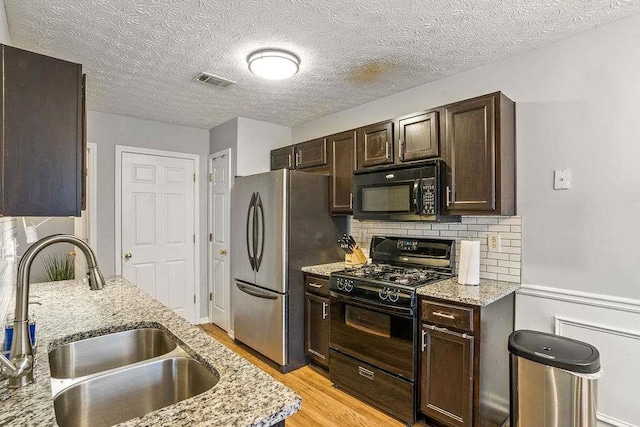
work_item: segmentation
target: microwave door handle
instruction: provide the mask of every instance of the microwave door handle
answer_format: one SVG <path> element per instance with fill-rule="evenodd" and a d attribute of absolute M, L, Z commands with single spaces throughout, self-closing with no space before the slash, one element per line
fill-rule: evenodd
<path fill-rule="evenodd" d="M 413 186 L 413 195 L 414 213 L 417 215 L 421 215 L 421 205 L 420 201 L 421 203 L 420 185 L 420 180 L 415 180 Z"/>

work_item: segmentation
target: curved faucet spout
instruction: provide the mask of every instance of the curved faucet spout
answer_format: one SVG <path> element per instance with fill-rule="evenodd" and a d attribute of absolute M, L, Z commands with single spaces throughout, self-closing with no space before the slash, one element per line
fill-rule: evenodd
<path fill-rule="evenodd" d="M 17 388 L 29 384 L 33 381 L 32 365 L 34 352 L 29 331 L 28 311 L 29 299 L 29 281 L 31 266 L 37 255 L 45 248 L 56 243 L 69 243 L 79 248 L 87 258 L 89 286 L 93 290 L 98 290 L 104 287 L 105 280 L 98 266 L 94 251 L 83 241 L 72 235 L 59 234 L 44 237 L 29 247 L 22 257 L 18 266 L 16 289 L 16 298 L 14 328 L 9 361 L 0 354 L 0 363 L 9 373 L 9 388 Z"/>

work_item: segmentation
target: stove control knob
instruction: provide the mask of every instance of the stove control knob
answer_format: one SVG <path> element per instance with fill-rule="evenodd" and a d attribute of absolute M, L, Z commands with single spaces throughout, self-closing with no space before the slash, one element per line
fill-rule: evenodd
<path fill-rule="evenodd" d="M 389 300 L 392 302 L 397 302 L 399 298 L 399 295 L 397 290 L 389 290 L 388 295 Z"/>
<path fill-rule="evenodd" d="M 353 289 L 353 280 L 347 280 L 346 282 L 345 280 L 344 290 L 347 292 L 351 292 Z"/>
<path fill-rule="evenodd" d="M 388 298 L 388 292 L 387 288 L 381 288 L 379 291 L 379 295 L 380 299 L 385 300 Z"/>
<path fill-rule="evenodd" d="M 344 290 L 345 288 L 344 279 L 340 278 L 338 278 L 337 281 L 337 286 L 339 290 Z"/>

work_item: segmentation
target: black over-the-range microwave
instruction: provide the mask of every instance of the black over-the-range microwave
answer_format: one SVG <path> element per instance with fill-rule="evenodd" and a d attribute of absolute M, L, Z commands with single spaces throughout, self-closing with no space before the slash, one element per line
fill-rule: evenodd
<path fill-rule="evenodd" d="M 460 222 L 460 216 L 447 216 L 441 215 L 442 199 L 442 184 L 444 176 L 444 166 L 441 160 L 433 160 L 408 167 L 404 166 L 367 171 L 355 171 L 353 180 L 354 210 L 353 214 L 355 219 L 372 220 L 403 221 L 435 221 Z"/>

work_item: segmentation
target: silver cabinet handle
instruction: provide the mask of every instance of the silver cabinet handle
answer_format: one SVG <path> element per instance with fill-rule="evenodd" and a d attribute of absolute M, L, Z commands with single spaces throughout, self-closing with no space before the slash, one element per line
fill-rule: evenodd
<path fill-rule="evenodd" d="M 124 254 L 124 258 L 127 260 L 129 260 L 133 256 L 131 252 L 128 252 Z"/>
<path fill-rule="evenodd" d="M 353 209 L 353 193 L 350 193 L 350 197 L 349 208 L 352 209 Z"/>
<path fill-rule="evenodd" d="M 472 340 L 474 336 L 467 334 L 469 333 L 460 333 L 452 331 L 446 328 L 438 327 L 431 325 L 424 325 L 427 327 L 433 330 L 452 335 L 457 336 L 464 339 L 468 339 Z"/>
<path fill-rule="evenodd" d="M 446 188 L 446 206 L 449 207 L 451 203 L 451 189 L 448 185 Z"/>
<path fill-rule="evenodd" d="M 296 162 L 296 168 L 302 161 L 301 157 L 302 159 L 301 153 L 300 151 L 296 151 L 295 155 L 296 157 L 295 164 Z"/>
<path fill-rule="evenodd" d="M 388 140 L 387 142 L 386 140 L 385 145 L 385 158 L 389 158 L 390 145 Z"/>
<path fill-rule="evenodd" d="M 312 287 L 315 288 L 322 288 L 322 284 L 312 283 L 314 282 L 308 282 L 307 284 Z"/>
<path fill-rule="evenodd" d="M 404 151 L 403 153 L 404 147 L 404 143 L 403 139 L 399 139 L 399 157 L 400 159 L 404 159 Z"/>
<path fill-rule="evenodd" d="M 322 318 L 323 320 L 327 318 L 328 313 L 327 312 L 328 304 L 327 302 L 323 302 L 322 305 Z"/>
<path fill-rule="evenodd" d="M 365 368 L 358 366 L 358 371 L 359 375 L 371 380 L 374 380 L 374 372 Z"/>
<path fill-rule="evenodd" d="M 455 316 L 451 314 L 440 312 L 432 312 L 432 315 L 439 317 L 448 319 L 453 320 L 455 320 Z"/>
<path fill-rule="evenodd" d="M 293 167 L 292 162 L 292 156 L 290 153 L 288 156 L 288 167 L 291 168 Z"/>
<path fill-rule="evenodd" d="M 427 334 L 425 330 L 423 329 L 421 332 L 421 351 L 424 352 L 426 348 L 426 336 Z"/>

